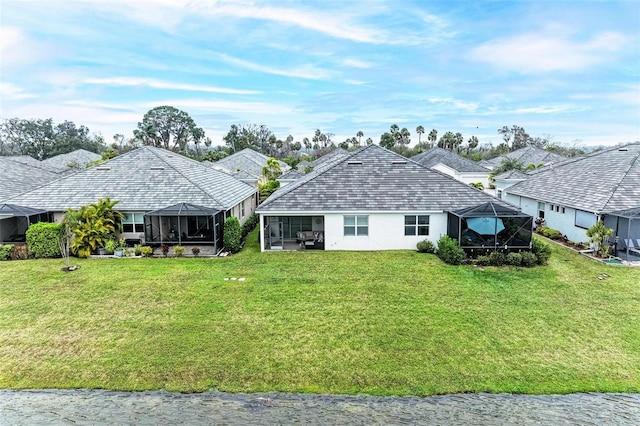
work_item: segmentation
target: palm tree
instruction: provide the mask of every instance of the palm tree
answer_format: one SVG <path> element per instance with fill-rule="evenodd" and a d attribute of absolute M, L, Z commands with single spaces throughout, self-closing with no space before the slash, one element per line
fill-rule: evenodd
<path fill-rule="evenodd" d="M 422 125 L 418 125 L 416 129 L 416 132 L 419 136 L 419 144 L 421 144 L 421 136 L 425 131 L 424 127 Z"/>
<path fill-rule="evenodd" d="M 356 135 L 358 139 L 358 144 L 359 146 L 361 142 L 361 138 L 365 135 L 364 134 L 362 131 L 358 131 Z"/>
<path fill-rule="evenodd" d="M 308 154 L 310 149 L 312 145 L 309 139 L 305 137 L 304 139 L 303 137 L 303 144 L 305 147 L 307 155 Z"/>
<path fill-rule="evenodd" d="M 431 145 L 431 147 L 433 147 L 437 139 L 437 133 L 438 133 L 436 129 L 432 129 L 429 134 L 428 137 L 428 139 Z"/>

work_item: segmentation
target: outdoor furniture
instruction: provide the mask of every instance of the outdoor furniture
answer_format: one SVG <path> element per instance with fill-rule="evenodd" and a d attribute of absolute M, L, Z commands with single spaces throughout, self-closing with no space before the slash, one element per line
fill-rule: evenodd
<path fill-rule="evenodd" d="M 627 248 L 626 249 L 628 252 L 640 256 L 640 240 L 638 241 L 639 245 L 638 249 L 635 247 L 632 239 L 624 239 L 625 244 Z"/>

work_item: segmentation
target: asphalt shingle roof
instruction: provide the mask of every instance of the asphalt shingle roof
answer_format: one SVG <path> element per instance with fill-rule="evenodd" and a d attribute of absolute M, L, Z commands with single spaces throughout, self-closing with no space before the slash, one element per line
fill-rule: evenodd
<path fill-rule="evenodd" d="M 262 176 L 262 168 L 267 165 L 267 161 L 270 157 L 248 148 L 246 148 L 229 156 L 219 160 L 212 164 L 212 168 L 218 168 L 226 170 L 230 174 L 235 175 L 236 173 L 243 172 L 245 177 L 249 174 L 253 176 L 257 179 Z M 290 168 L 286 163 L 278 161 L 283 172 Z"/>
<path fill-rule="evenodd" d="M 12 204 L 41 208 L 51 211 L 63 211 L 68 208 L 76 208 L 107 197 L 119 201 L 118 208 L 124 211 L 146 211 L 158 209 L 184 202 L 221 210 L 229 209 L 256 192 L 255 188 L 221 171 L 210 168 L 198 162 L 164 149 L 151 147 L 142 147 L 121 155 L 100 165 L 79 172 L 10 199 Z"/>
<path fill-rule="evenodd" d="M 46 166 L 41 165 L 39 161 L 29 157 L 30 161 L 23 157 L 0 157 L 0 201 L 4 201 L 21 193 L 28 191 L 55 180 L 61 178 L 62 174 Z"/>
<path fill-rule="evenodd" d="M 443 164 L 459 172 L 471 172 L 488 173 L 491 171 L 478 163 L 467 159 L 451 151 L 436 147 L 435 147 L 411 157 L 411 160 L 430 168 L 438 164 Z"/>
<path fill-rule="evenodd" d="M 517 184 L 507 189 L 508 193 L 597 213 L 607 213 L 640 207 L 640 141 L 627 145 L 613 148 L 575 159 L 533 174 L 525 181 Z"/>
<path fill-rule="evenodd" d="M 542 149 L 533 146 L 529 146 L 508 153 L 503 156 L 500 156 L 483 162 L 483 164 L 492 166 L 493 167 L 499 167 L 505 158 L 514 159 L 518 161 L 525 166 L 532 164 L 536 165 L 554 163 L 567 160 L 567 157 Z"/>
<path fill-rule="evenodd" d="M 510 205 L 437 171 L 430 169 L 376 145 L 371 145 L 354 152 L 328 167 L 320 171 L 315 170 L 298 180 L 278 190 L 259 207 L 258 212 L 283 211 L 404 211 L 448 211 L 476 205 L 490 201 L 500 204 Z"/>
<path fill-rule="evenodd" d="M 99 154 L 82 149 L 78 149 L 69 153 L 59 155 L 43 160 L 43 163 L 56 168 L 63 169 L 68 169 L 70 164 L 76 166 L 79 168 L 84 168 L 88 164 L 94 161 L 100 160 L 103 157 Z"/>

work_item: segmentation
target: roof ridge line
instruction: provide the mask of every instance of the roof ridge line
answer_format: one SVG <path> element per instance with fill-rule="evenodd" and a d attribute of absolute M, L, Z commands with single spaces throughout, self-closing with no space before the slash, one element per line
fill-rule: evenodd
<path fill-rule="evenodd" d="M 607 205 L 613 197 L 616 191 L 617 191 L 621 184 L 623 180 L 627 177 L 631 170 L 633 166 L 640 158 L 640 149 L 632 161 L 631 160 L 627 169 L 616 184 L 615 185 L 613 190 L 612 190 L 610 195 L 605 202 L 602 207 L 602 211 L 604 211 Z M 617 147 L 620 148 L 622 147 Z"/>
<path fill-rule="evenodd" d="M 283 187 L 284 191 L 280 192 L 282 190 L 278 189 L 275 193 L 277 196 L 274 198 L 269 197 L 265 202 L 261 203 L 259 207 L 262 206 L 267 205 L 273 201 L 276 200 L 298 188 L 303 184 L 311 181 L 317 177 L 322 175 L 357 154 L 373 146 L 379 146 L 374 144 L 373 144 L 362 147 L 355 151 L 351 152 L 340 160 L 335 162 L 329 166 L 320 171 L 312 171 L 301 178 L 290 184 Z M 308 175 L 309 177 L 305 179 Z"/>
<path fill-rule="evenodd" d="M 211 198 L 217 203 L 224 208 L 227 208 L 217 198 L 201 187 L 199 183 L 195 182 L 179 170 L 174 167 L 165 159 L 160 156 L 159 153 L 155 152 L 155 149 L 151 149 L 150 152 L 163 162 L 172 168 L 176 172 L 185 179 Z M 191 161 L 195 164 L 203 167 L 207 167 L 196 161 L 177 153 L 168 150 L 166 150 L 175 155 L 179 155 L 185 159 Z M 220 171 L 211 168 L 212 171 L 215 170 L 215 172 L 220 173 Z M 147 148 L 157 148 L 155 147 L 144 147 Z"/>

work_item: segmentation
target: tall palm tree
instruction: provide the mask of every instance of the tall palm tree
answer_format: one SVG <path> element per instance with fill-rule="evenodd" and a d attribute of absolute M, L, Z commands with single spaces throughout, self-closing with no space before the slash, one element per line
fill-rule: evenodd
<path fill-rule="evenodd" d="M 436 129 L 432 129 L 429 134 L 428 137 L 431 147 L 433 147 L 434 146 L 437 139 L 437 133 L 438 133 Z"/>
<path fill-rule="evenodd" d="M 419 136 L 419 144 L 421 144 L 421 135 L 425 133 L 425 129 L 424 128 L 422 125 L 418 125 L 416 129 L 416 132 Z"/>
<path fill-rule="evenodd" d="M 358 131 L 356 135 L 358 139 L 358 144 L 359 146 L 361 142 L 361 138 L 365 135 L 364 134 L 362 131 Z"/>

